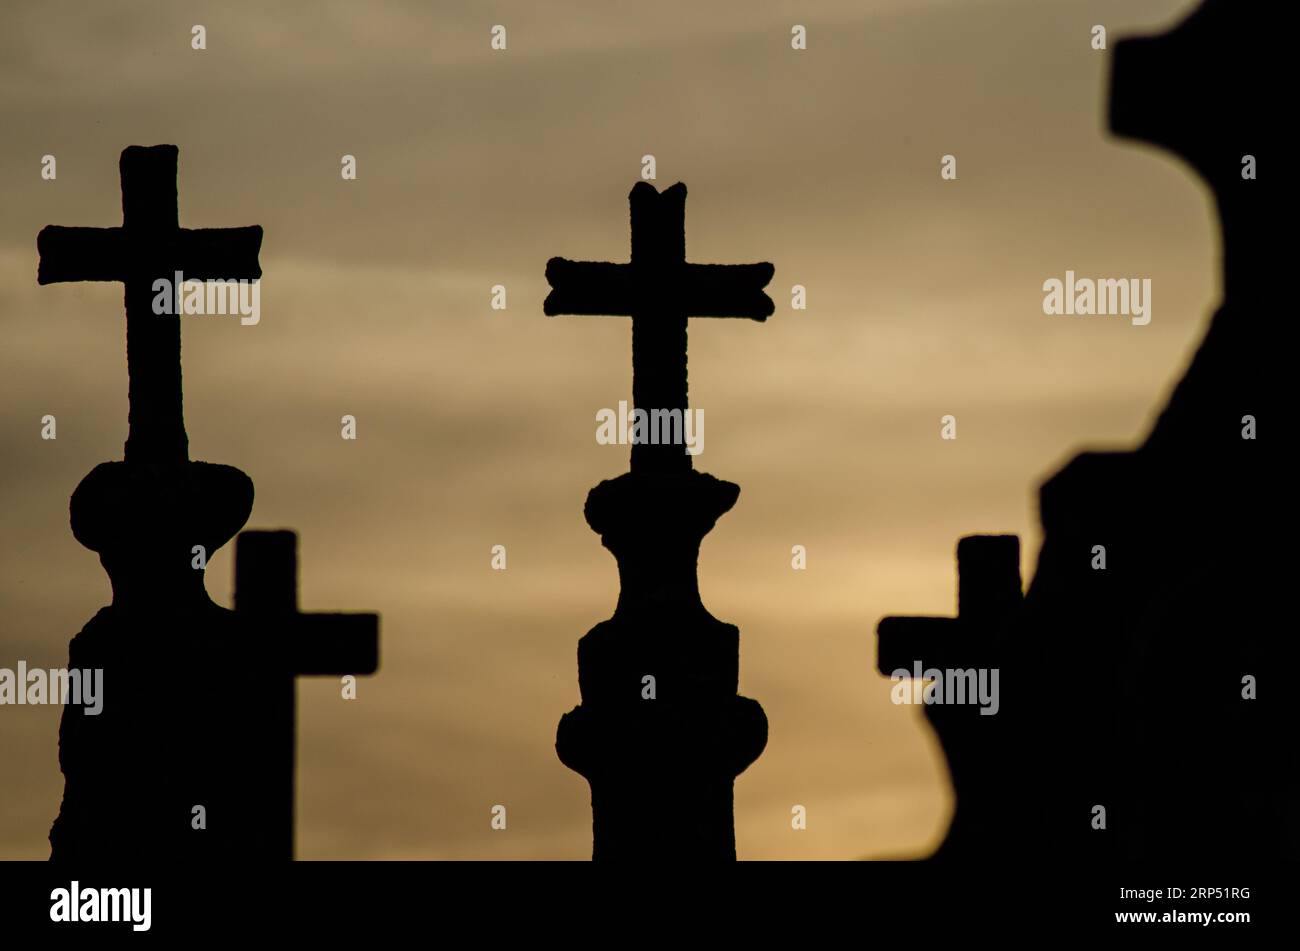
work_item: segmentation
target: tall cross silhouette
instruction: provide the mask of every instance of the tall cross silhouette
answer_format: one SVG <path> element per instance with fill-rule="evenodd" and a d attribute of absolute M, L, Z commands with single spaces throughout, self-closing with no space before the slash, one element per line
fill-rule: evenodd
<path fill-rule="evenodd" d="M 596 625 L 578 641 L 579 705 L 560 718 L 555 749 L 562 763 L 587 778 L 591 790 L 594 860 L 735 860 L 734 779 L 759 757 L 767 741 L 767 719 L 758 702 L 738 695 L 740 630 L 711 616 L 700 601 L 697 568 L 701 540 L 736 501 L 740 487 L 694 470 L 683 445 L 633 441 L 630 472 L 600 483 L 588 493 L 583 515 L 619 563 L 620 592 L 613 617 Z M 639 412 L 678 414 L 688 413 L 687 327 L 692 316 L 742 317 L 763 321 L 775 308 L 763 290 L 774 274 L 772 264 L 704 265 L 686 262 L 684 227 L 685 186 L 679 183 L 662 192 L 641 181 L 631 191 L 631 261 L 626 264 L 549 260 L 545 273 L 553 289 L 543 306 L 546 314 L 631 316 L 633 343 L 633 403 Z M 691 802 L 689 818 L 664 808 L 669 802 Z"/>
<path fill-rule="evenodd" d="M 688 408 L 687 361 L 687 329 L 689 317 L 737 317 L 763 321 L 775 311 L 772 301 L 763 291 L 775 272 L 771 263 L 736 265 L 693 264 L 685 261 L 684 205 L 688 189 L 680 182 L 661 192 L 645 181 L 636 183 L 629 195 L 631 222 L 631 263 L 577 262 L 557 257 L 548 262 L 545 276 L 553 289 L 543 305 L 546 315 L 588 315 L 631 316 L 633 327 L 633 406 L 645 410 L 678 410 L 684 415 Z M 682 446 L 642 443 L 632 445 L 631 471 L 676 471 L 692 469 L 691 457 Z"/>
<path fill-rule="evenodd" d="M 188 457 L 188 443 L 183 420 L 180 351 L 180 318 L 174 305 L 170 315 L 153 313 L 154 280 L 166 278 L 173 296 L 180 292 L 172 283 L 177 270 L 188 280 L 257 279 L 262 275 L 258 260 L 263 231 L 260 226 L 220 229 L 186 229 L 178 227 L 177 186 L 178 148 L 170 144 L 149 147 L 131 146 L 123 151 L 120 161 L 123 214 L 123 227 L 105 228 L 47 226 L 38 235 L 38 284 L 86 281 L 116 281 L 125 284 L 129 386 L 129 433 L 124 452 L 127 462 L 184 462 Z"/>

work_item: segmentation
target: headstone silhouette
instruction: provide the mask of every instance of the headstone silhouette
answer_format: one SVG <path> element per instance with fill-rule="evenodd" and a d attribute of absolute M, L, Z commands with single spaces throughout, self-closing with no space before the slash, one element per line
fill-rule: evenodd
<path fill-rule="evenodd" d="M 683 445 L 639 443 L 632 446 L 630 472 L 594 487 L 585 504 L 585 519 L 618 561 L 621 588 L 614 616 L 597 625 L 578 642 L 580 705 L 560 719 L 555 748 L 562 762 L 587 778 L 592 789 L 594 859 L 734 859 L 733 779 L 760 755 L 766 743 L 767 720 L 758 702 L 738 696 L 739 630 L 712 617 L 700 602 L 696 565 L 701 540 L 738 498 L 739 486 L 695 471 Z M 686 361 L 687 323 L 690 316 L 742 317 L 762 321 L 774 311 L 763 289 L 774 273 L 771 264 L 728 266 L 686 263 L 683 213 L 687 188 L 679 183 L 661 193 L 643 181 L 630 192 L 632 254 L 629 265 L 551 259 L 545 272 L 553 290 L 544 304 L 546 314 L 621 315 L 633 318 L 633 407 L 644 410 L 688 411 Z"/>
<path fill-rule="evenodd" d="M 257 718 L 262 727 L 262 742 L 256 746 L 262 762 L 246 762 L 245 773 L 259 778 L 265 788 L 265 804 L 259 816 L 263 828 L 254 837 L 269 857 L 294 858 L 297 677 L 374 674 L 378 667 L 378 616 L 374 614 L 303 614 L 298 611 L 297 536 L 293 531 L 241 531 L 235 542 L 235 610 L 242 622 L 243 636 L 258 644 L 265 655 L 257 668 L 266 684 L 243 702 L 262 708 Z"/>
<path fill-rule="evenodd" d="M 952 761 L 958 818 L 940 855 L 983 862 L 1038 853 L 1059 862 L 1158 858 L 1217 862 L 1300 855 L 1296 758 L 1288 754 L 1298 726 L 1288 678 L 1296 668 L 1295 639 L 1272 620 L 1284 615 L 1281 566 L 1268 543 L 1283 500 L 1274 467 L 1265 465 L 1262 446 L 1279 424 L 1269 425 L 1278 350 L 1269 333 L 1278 256 L 1269 246 L 1267 181 L 1276 153 L 1268 68 L 1276 62 L 1265 5 L 1253 0 L 1208 0 L 1168 34 L 1121 41 L 1115 48 L 1110 117 L 1116 134 L 1160 145 L 1184 157 L 1213 191 L 1223 229 L 1223 301 L 1199 349 L 1145 442 L 1132 452 L 1084 452 L 1043 485 L 1039 499 L 1045 539 L 1023 609 L 981 638 L 1001 665 L 1001 712 L 996 717 L 933 719 Z M 904 621 L 886 618 L 879 628 L 881 651 L 894 651 L 909 629 Z M 972 761 L 998 772 L 1004 795 L 991 798 Z M 1243 175 L 1248 154 L 1258 161 L 1259 178 Z M 995 852 L 989 838 L 967 831 L 1000 828 Z M 1261 426 L 1259 439 L 1245 437 L 1248 417 Z M 1095 567 L 1097 545 L 1105 547 L 1105 568 Z M 1248 699 L 1247 677 L 1255 679 L 1255 699 Z M 1098 805 L 1105 809 L 1105 828 L 1096 821 Z"/>

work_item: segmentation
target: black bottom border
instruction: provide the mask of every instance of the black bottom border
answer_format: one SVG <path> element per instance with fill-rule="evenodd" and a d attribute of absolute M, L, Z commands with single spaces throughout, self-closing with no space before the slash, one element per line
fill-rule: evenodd
<path fill-rule="evenodd" d="M 1006 867 L 944 866 L 923 862 L 755 862 L 715 868 L 696 864 L 596 866 L 588 863 L 513 862 L 309 862 L 251 867 L 77 867 L 35 862 L 0 863 L 0 934 L 42 933 L 95 940 L 112 935 L 144 940 L 160 937 L 277 934 L 318 938 L 422 934 L 429 937 L 586 936 L 609 941 L 660 934 L 667 941 L 685 925 L 693 936 L 772 938 L 776 932 L 804 938 L 814 945 L 895 935 L 923 937 L 936 931 L 974 936 L 1108 934 L 1210 936 L 1230 941 L 1261 929 L 1287 927 L 1298 866 L 1205 870 L 1151 866 L 1057 869 L 1032 861 Z M 50 917 L 61 890 L 75 881 L 83 897 L 86 889 L 150 888 L 149 931 L 134 931 L 131 922 L 55 922 Z M 1205 915 L 1248 915 L 1248 920 L 1200 919 Z"/>

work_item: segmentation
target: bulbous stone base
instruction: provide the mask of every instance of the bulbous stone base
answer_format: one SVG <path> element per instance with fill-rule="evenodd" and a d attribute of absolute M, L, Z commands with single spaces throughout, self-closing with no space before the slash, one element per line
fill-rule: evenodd
<path fill-rule="evenodd" d="M 95 467 L 77 487 L 69 505 L 73 532 L 80 543 L 98 553 L 113 585 L 113 605 L 103 608 L 70 643 L 69 668 L 102 671 L 102 711 L 88 716 L 81 705 L 66 705 L 61 718 L 59 760 L 65 779 L 64 797 L 50 836 L 53 859 L 83 861 L 248 859 L 264 830 L 258 782 L 244 774 L 242 764 L 260 761 L 259 744 L 265 742 L 259 698 L 272 694 L 266 680 L 278 673 L 250 653 L 235 614 L 212 603 L 204 587 L 204 569 L 195 566 L 193 546 L 202 545 L 207 558 L 239 531 L 252 509 L 253 485 L 246 475 L 233 467 L 181 460 L 174 463 L 107 462 Z"/>
<path fill-rule="evenodd" d="M 73 535 L 85 548 L 101 553 L 143 548 L 180 539 L 204 547 L 210 553 L 228 542 L 245 524 L 252 510 L 254 487 L 247 474 L 231 466 L 203 462 L 143 463 L 115 461 L 98 464 L 80 483 L 71 497 L 70 513 Z"/>
<path fill-rule="evenodd" d="M 601 483 L 589 493 L 585 517 L 619 562 L 621 592 L 614 617 L 593 627 L 578 643 L 580 705 L 561 719 L 555 744 L 561 761 L 588 779 L 592 789 L 594 858 L 628 859 L 735 858 L 732 792 L 735 777 L 757 759 L 767 743 L 767 720 L 758 702 L 737 695 L 739 630 L 712 617 L 700 602 L 696 573 L 700 540 L 738 499 L 739 487 L 699 472 L 631 473 Z"/>

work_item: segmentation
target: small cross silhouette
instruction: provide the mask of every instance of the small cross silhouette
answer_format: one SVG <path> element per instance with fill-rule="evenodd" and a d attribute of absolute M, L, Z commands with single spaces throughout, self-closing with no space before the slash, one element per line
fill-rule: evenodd
<path fill-rule="evenodd" d="M 292 531 L 243 531 L 236 539 L 235 568 L 235 609 L 254 642 L 266 645 L 272 662 L 263 665 L 265 685 L 250 694 L 250 701 L 263 705 L 261 745 L 249 755 L 263 754 L 266 762 L 245 764 L 252 775 L 263 779 L 268 785 L 267 805 L 258 820 L 264 827 L 261 834 L 249 838 L 264 844 L 270 858 L 294 857 L 297 676 L 333 676 L 373 674 L 378 669 L 379 617 L 371 613 L 324 614 L 298 611 L 297 535 Z"/>

